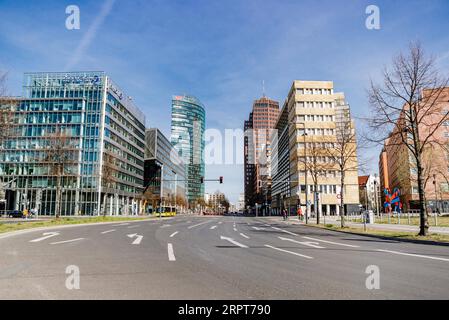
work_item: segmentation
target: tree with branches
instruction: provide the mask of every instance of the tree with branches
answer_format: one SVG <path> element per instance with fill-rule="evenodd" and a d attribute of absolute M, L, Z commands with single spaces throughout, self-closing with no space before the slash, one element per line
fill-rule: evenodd
<path fill-rule="evenodd" d="M 442 102 L 448 85 L 448 78 L 440 75 L 436 68 L 435 58 L 426 56 L 423 49 L 419 43 L 411 43 L 407 54 L 401 53 L 393 59 L 392 67 L 383 69 L 383 84 L 377 84 L 372 81 L 369 91 L 369 98 L 372 114 L 369 123 L 372 130 L 372 141 L 383 142 L 386 138 L 385 133 L 390 132 L 388 145 L 402 145 L 406 147 L 416 168 L 416 180 L 419 196 L 420 226 L 419 236 L 424 236 L 428 234 L 428 224 L 425 195 L 425 172 L 423 154 L 430 147 L 442 147 L 442 140 L 438 139 L 437 132 L 449 118 L 449 110 L 443 108 Z"/>
<path fill-rule="evenodd" d="M 316 142 L 313 140 L 313 136 L 311 136 L 310 142 L 306 142 L 307 145 L 304 146 L 304 156 L 298 159 L 304 166 L 304 171 L 308 171 L 306 174 L 312 178 L 314 194 L 315 206 L 314 210 L 316 215 L 317 223 L 318 225 L 320 222 L 320 215 L 318 205 L 319 205 L 316 196 L 319 190 L 319 181 L 321 177 L 325 176 L 327 171 L 332 168 L 332 164 L 328 161 L 326 149 L 322 142 Z"/>
<path fill-rule="evenodd" d="M 72 171 L 73 166 L 77 164 L 77 160 L 79 150 L 76 146 L 76 142 L 64 129 L 59 126 L 57 126 L 53 132 L 49 133 L 45 136 L 46 144 L 41 150 L 42 157 L 39 162 L 49 167 L 49 172 L 56 180 L 55 217 L 59 218 L 61 214 L 62 193 L 63 185 L 63 178 L 66 177 L 75 176 L 75 172 Z"/>
<path fill-rule="evenodd" d="M 358 172 L 359 168 L 357 153 L 357 141 L 355 127 L 354 123 L 351 119 L 349 105 L 342 99 L 336 100 L 336 139 L 329 148 L 326 148 L 326 156 L 329 157 L 332 166 L 337 170 L 340 181 L 340 213 L 341 227 L 345 227 L 345 222 L 346 208 L 344 204 L 345 198 L 345 180 L 349 172 Z"/>

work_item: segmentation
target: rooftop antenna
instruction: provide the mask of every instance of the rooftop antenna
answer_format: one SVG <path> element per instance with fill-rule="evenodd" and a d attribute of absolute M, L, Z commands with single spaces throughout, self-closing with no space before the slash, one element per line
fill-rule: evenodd
<path fill-rule="evenodd" d="M 263 96 L 265 99 L 265 84 L 264 80 L 262 80 L 262 84 Z"/>

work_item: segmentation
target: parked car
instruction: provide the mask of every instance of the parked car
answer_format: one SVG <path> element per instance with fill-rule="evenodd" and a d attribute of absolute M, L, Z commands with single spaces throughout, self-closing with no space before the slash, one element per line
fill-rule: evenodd
<path fill-rule="evenodd" d="M 8 217 L 15 218 L 24 218 L 23 211 L 18 210 L 14 210 L 9 212 L 8 213 Z"/>

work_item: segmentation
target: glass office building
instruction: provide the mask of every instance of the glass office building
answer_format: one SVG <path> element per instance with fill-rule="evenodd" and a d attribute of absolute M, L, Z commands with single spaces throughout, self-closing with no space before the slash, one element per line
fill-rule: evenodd
<path fill-rule="evenodd" d="M 174 96 L 172 102 L 171 142 L 186 165 L 186 197 L 191 205 L 204 197 L 204 184 L 201 184 L 200 179 L 205 173 L 204 153 L 205 143 L 204 139 L 205 127 L 205 109 L 202 103 L 194 96 Z"/>
<path fill-rule="evenodd" d="M 26 73 L 24 79 L 24 95 L 19 99 L 15 107 L 13 128 L 0 153 L 0 179 L 8 184 L 6 192 L 8 210 L 36 209 L 41 215 L 54 215 L 56 210 L 62 215 L 138 214 L 141 209 L 141 194 L 143 190 L 145 119 L 144 115 L 110 78 L 103 72 L 66 72 L 62 73 Z"/>
<path fill-rule="evenodd" d="M 162 205 L 173 206 L 183 206 L 185 203 L 185 165 L 169 140 L 163 134 L 159 129 L 155 128 L 146 129 L 145 155 L 144 182 L 147 197 L 152 201 L 146 203 L 148 209 L 154 210 L 158 206 Z"/>

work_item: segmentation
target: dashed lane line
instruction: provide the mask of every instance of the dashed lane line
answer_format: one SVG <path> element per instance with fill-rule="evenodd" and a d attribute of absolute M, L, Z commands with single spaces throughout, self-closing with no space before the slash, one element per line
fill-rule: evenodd
<path fill-rule="evenodd" d="M 178 231 L 175 232 L 170 235 L 170 238 L 174 237 L 177 233 L 178 235 Z"/>
<path fill-rule="evenodd" d="M 174 253 L 173 245 L 170 243 L 169 242 L 167 247 L 168 253 L 169 262 L 170 261 L 176 261 L 176 259 Z"/>
<path fill-rule="evenodd" d="M 116 231 L 115 229 L 110 229 L 112 230 L 108 230 L 101 232 L 101 234 L 105 234 L 110 233 Z"/>
<path fill-rule="evenodd" d="M 442 261 L 449 262 L 449 259 L 437 257 L 430 256 L 424 255 L 407 253 L 395 251 L 385 250 L 381 249 L 377 249 L 377 251 L 383 252 L 400 255 L 410 256 L 414 257 L 423 258 L 429 259 Z"/>
<path fill-rule="evenodd" d="M 275 227 L 271 227 L 275 230 L 280 231 L 294 236 L 298 236 L 298 235 L 292 232 L 285 230 Z"/>
<path fill-rule="evenodd" d="M 358 248 L 361 246 L 347 244 L 339 243 L 331 241 L 325 240 L 319 240 L 321 239 L 314 238 L 303 236 L 302 238 L 314 241 L 327 243 L 336 245 L 350 247 L 354 248 Z"/>
<path fill-rule="evenodd" d="M 240 233 L 241 236 L 247 239 L 249 239 L 251 238 L 246 235 L 242 233 Z"/>
<path fill-rule="evenodd" d="M 266 245 L 264 246 L 278 251 L 279 251 L 287 253 L 298 256 L 308 259 L 312 259 L 314 258 L 306 255 L 305 255 L 294 252 L 279 248 L 269 245 Z"/>
<path fill-rule="evenodd" d="M 188 227 L 188 229 L 191 229 L 201 225 L 205 225 L 204 224 L 212 222 L 213 221 L 205 221 L 207 222 L 202 222 L 198 224 L 193 225 Z"/>
<path fill-rule="evenodd" d="M 49 244 L 53 245 L 62 244 L 74 242 L 82 240 L 84 240 L 84 238 L 76 238 L 78 239 L 72 239 L 70 240 L 55 242 Z"/>

